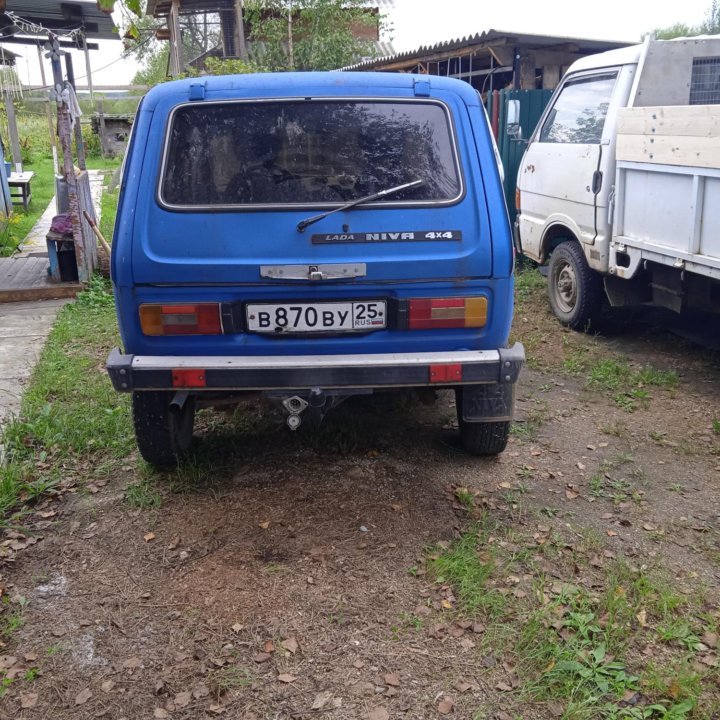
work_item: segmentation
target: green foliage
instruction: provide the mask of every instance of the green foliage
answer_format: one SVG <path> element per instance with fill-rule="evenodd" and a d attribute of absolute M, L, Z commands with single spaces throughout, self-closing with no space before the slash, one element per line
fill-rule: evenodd
<path fill-rule="evenodd" d="M 689 36 L 700 34 L 699 30 L 692 27 L 685 23 L 677 22 L 671 26 L 664 28 L 655 29 L 652 34 L 659 40 L 666 40 L 681 37 L 691 37 Z"/>
<path fill-rule="evenodd" d="M 168 71 L 169 65 L 169 44 L 165 44 L 143 59 L 143 67 L 133 76 L 132 84 L 153 86 L 169 79 Z"/>
<path fill-rule="evenodd" d="M 692 26 L 682 22 L 678 22 L 669 27 L 656 29 L 651 33 L 658 39 L 662 39 L 666 40 L 681 37 L 691 37 L 701 35 L 712 35 L 720 33 L 720 0 L 713 0 L 706 13 L 705 19 L 700 24 Z"/>
<path fill-rule="evenodd" d="M 355 63 L 364 58 L 372 57 L 375 52 L 374 42 L 358 38 L 364 27 L 373 28 L 377 22 L 384 29 L 384 16 L 377 14 L 366 6 L 365 0 L 246 0 L 244 7 L 245 18 L 249 33 L 247 39 L 249 59 L 206 57 L 202 72 L 187 66 L 183 77 L 205 74 L 217 75 L 290 70 L 331 70 Z M 157 44 L 149 33 L 154 33 L 155 27 L 151 19 L 144 18 L 134 23 L 138 32 L 132 53 L 143 62 L 143 67 L 134 77 L 134 84 L 154 85 L 168 79 L 169 53 L 168 44 Z M 220 37 L 207 31 L 200 21 L 200 16 L 183 16 L 183 58 L 188 62 L 219 46 Z"/>
<path fill-rule="evenodd" d="M 334 69 L 348 65 L 373 54 L 373 43 L 356 38 L 357 30 L 374 25 L 378 17 L 370 12 L 363 0 L 250 0 L 246 5 L 246 17 L 251 27 L 249 40 L 252 44 L 251 60 L 271 70 L 325 70 Z"/>
<path fill-rule="evenodd" d="M 8 215 L 0 212 L 0 256 L 9 256 L 14 252 L 22 238 L 17 231 L 17 226 L 20 222 L 20 216 L 16 214 Z"/>
<path fill-rule="evenodd" d="M 243 74 L 258 72 L 263 70 L 260 66 L 251 64 L 239 59 L 231 58 L 220 59 L 222 58 L 209 57 L 205 64 L 207 73 L 211 75 L 220 75 Z"/>

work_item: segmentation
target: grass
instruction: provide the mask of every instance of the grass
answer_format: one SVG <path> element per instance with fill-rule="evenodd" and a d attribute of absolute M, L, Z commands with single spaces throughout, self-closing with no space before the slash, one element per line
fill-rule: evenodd
<path fill-rule="evenodd" d="M 627 359 L 620 357 L 618 358 L 607 358 L 599 360 L 590 368 L 587 383 L 588 387 L 609 393 L 617 405 L 625 410 L 632 411 L 641 406 L 645 406 L 651 397 L 647 387 L 658 387 L 668 389 L 674 389 L 678 383 L 678 375 L 673 371 L 661 370 L 648 366 L 637 369 L 631 366 Z"/>
<path fill-rule="evenodd" d="M 460 540 L 447 550 L 438 549 L 428 557 L 428 571 L 438 584 L 449 583 L 456 587 L 459 607 L 463 612 L 471 613 L 496 607 L 501 603 L 503 598 L 486 587 L 487 581 L 493 573 L 494 561 L 490 552 L 481 557 L 477 549 L 487 543 L 488 531 L 481 522 L 475 524 L 470 530 L 463 534 Z"/>
<path fill-rule="evenodd" d="M 96 277 L 75 302 L 62 308 L 24 395 L 19 417 L 5 426 L 2 439 L 6 454 L 6 464 L 0 467 L 0 518 L 20 505 L 29 503 L 63 480 L 73 466 L 85 477 L 109 472 L 132 448 L 132 435 L 127 396 L 115 393 L 103 368 L 107 351 L 118 341 L 113 300 L 108 283 Z"/>
<path fill-rule="evenodd" d="M 529 300 L 535 297 L 538 291 L 546 289 L 547 282 L 536 267 L 529 268 L 517 269 L 515 277 L 515 296 L 517 304 L 521 306 Z"/>
<path fill-rule="evenodd" d="M 515 703 L 555 703 L 565 720 L 587 720 L 598 718 L 610 720 L 678 720 L 713 717 L 718 706 L 716 671 L 694 662 L 704 646 L 700 642 L 701 599 L 693 596 L 680 596 L 662 573 L 636 569 L 619 560 L 602 569 L 603 579 L 587 587 L 557 583 L 534 565 L 535 550 L 524 552 L 520 535 L 485 517 L 449 546 L 429 549 L 426 564 L 429 576 L 441 587 L 452 586 L 457 602 L 456 610 L 463 616 L 479 617 L 486 625 L 481 651 L 504 657 L 517 675 Z M 500 591 L 509 577 L 532 578 L 532 591 L 518 595 Z M 584 552 L 599 552 L 603 537 L 586 539 Z M 655 664 L 647 662 L 640 650 L 649 644 L 654 650 Z M 542 549 L 553 543 L 566 547 L 561 537 L 549 538 Z M 714 632 L 717 619 L 708 615 L 705 621 Z M 572 564 L 577 562 L 579 551 L 572 553 Z M 555 567 L 555 577 L 560 577 L 561 567 Z M 625 701 L 636 696 L 635 705 Z"/>
<path fill-rule="evenodd" d="M 128 487 L 125 494 L 125 499 L 131 506 L 143 509 L 158 509 L 162 504 L 162 496 L 155 485 L 147 478 L 141 482 Z"/>
<path fill-rule="evenodd" d="M 119 187 L 117 187 L 112 191 L 107 191 L 103 193 L 101 204 L 101 214 L 100 229 L 107 242 L 111 244 L 112 240 L 118 203 Z"/>

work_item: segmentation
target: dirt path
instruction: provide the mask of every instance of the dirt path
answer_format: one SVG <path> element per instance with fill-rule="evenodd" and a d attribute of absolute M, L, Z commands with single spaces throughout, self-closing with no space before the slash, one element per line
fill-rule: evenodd
<path fill-rule="evenodd" d="M 528 343 L 531 361 L 519 390 L 519 422 L 506 454 L 495 460 L 470 459 L 454 445 L 452 396 L 443 394 L 433 408 L 403 401 L 392 405 L 346 404 L 329 419 L 318 438 L 292 437 L 251 414 L 238 436 L 207 418 L 213 460 L 152 480 L 132 456 L 108 480 L 42 503 L 15 541 L 22 547 L 29 536 L 43 539 L 17 553 L 3 572 L 8 597 L 22 598 L 22 623 L 6 638 L 0 665 L 14 681 L 0 700 L 2 718 L 201 718 L 419 718 L 552 718 L 564 714 L 557 704 L 531 701 L 519 692 L 515 661 L 487 620 L 461 612 L 456 587 L 425 571 L 434 548 L 446 549 L 476 517 L 498 529 L 486 542 L 517 562 L 533 556 L 536 569 L 489 580 L 502 597 L 523 599 L 539 581 L 601 587 L 605 568 L 617 557 L 635 566 L 662 568 L 680 594 L 704 593 L 707 614 L 717 613 L 720 572 L 720 439 L 711 422 L 720 416 L 719 368 L 712 355 L 660 330 L 612 328 L 598 339 L 564 332 L 547 314 L 542 294 L 533 292 L 518 309 L 517 336 Z M 634 369 L 648 365 L 678 373 L 679 384 L 650 385 L 625 376 L 618 388 L 587 381 L 599 364 L 621 352 Z M 552 538 L 555 555 L 544 554 L 545 538 Z"/>

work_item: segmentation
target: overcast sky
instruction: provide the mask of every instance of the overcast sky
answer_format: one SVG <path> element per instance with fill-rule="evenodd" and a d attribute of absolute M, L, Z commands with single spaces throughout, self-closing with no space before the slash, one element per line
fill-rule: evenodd
<path fill-rule="evenodd" d="M 681 22 L 694 26 L 704 19 L 712 0 L 601 0 L 595 3 L 567 0 L 502 0 L 496 3 L 485 0 L 395 0 L 394 8 L 386 10 L 392 29 L 392 42 L 398 53 L 422 46 L 494 29 L 505 31 L 612 40 L 639 41 L 643 32 Z M 101 41 L 101 49 L 90 53 L 95 84 L 126 84 L 130 82 L 138 67 L 131 59 L 120 59 L 123 45 L 120 41 Z M 36 48 L 14 45 L 10 49 L 23 55 L 18 61 L 19 76 L 23 82 L 39 83 L 40 75 Z M 85 85 L 83 54 L 75 53 L 74 63 L 79 85 Z"/>

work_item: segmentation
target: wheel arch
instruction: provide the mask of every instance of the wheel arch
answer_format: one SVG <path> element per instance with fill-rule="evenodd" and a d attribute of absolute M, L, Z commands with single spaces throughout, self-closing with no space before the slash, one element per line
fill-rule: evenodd
<path fill-rule="evenodd" d="M 565 241 L 576 241 L 579 245 L 579 240 L 577 235 L 568 225 L 558 222 L 556 222 L 549 225 L 545 230 L 542 238 L 541 247 L 541 262 L 546 263 L 554 250 L 558 245 Z"/>

